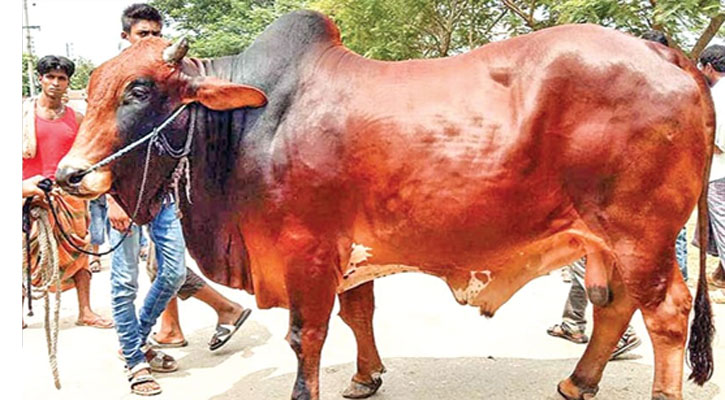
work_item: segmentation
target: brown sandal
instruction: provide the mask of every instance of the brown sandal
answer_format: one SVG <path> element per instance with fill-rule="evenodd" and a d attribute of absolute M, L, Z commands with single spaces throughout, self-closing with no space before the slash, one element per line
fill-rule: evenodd
<path fill-rule="evenodd" d="M 98 259 L 96 258 L 91 261 L 89 265 L 89 269 L 92 273 L 96 273 L 101 272 L 102 267 L 101 264 L 100 259 Z"/>
<path fill-rule="evenodd" d="M 573 342 L 579 344 L 583 344 L 588 342 L 588 338 L 587 335 L 581 332 L 572 332 L 564 327 L 565 326 L 560 324 L 556 324 L 551 327 L 547 329 L 547 333 L 552 336 L 562 338 Z"/>
<path fill-rule="evenodd" d="M 160 394 L 162 390 L 153 376 L 149 373 L 150 367 L 147 363 L 140 363 L 132 369 L 128 371 L 128 378 L 130 383 L 131 393 L 141 396 L 151 396 Z M 136 386 L 138 386 L 147 383 L 153 383 L 156 388 L 149 390 L 142 390 Z M 147 370 L 144 374 L 143 370 Z"/>

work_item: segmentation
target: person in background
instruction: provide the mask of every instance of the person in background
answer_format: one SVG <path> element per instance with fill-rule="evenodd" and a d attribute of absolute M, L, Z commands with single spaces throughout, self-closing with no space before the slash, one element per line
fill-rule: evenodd
<path fill-rule="evenodd" d="M 710 294 L 711 301 L 720 304 L 725 304 L 725 295 L 722 290 L 725 286 L 725 270 L 723 266 L 725 259 L 725 82 L 725 46 L 719 45 L 711 45 L 702 52 L 699 58 L 699 67 L 709 83 L 715 110 L 716 120 L 715 144 L 709 179 L 708 194 L 709 228 L 710 233 L 707 248 L 708 253 L 719 258 L 719 265 L 708 278 L 710 284 L 717 289 Z M 693 244 L 697 245 L 697 237 Z"/>
<path fill-rule="evenodd" d="M 36 185 L 45 178 L 54 179 L 58 163 L 69 150 L 77 134 L 83 115 L 64 104 L 62 98 L 76 69 L 74 63 L 65 57 L 49 55 L 40 59 L 37 64 L 37 69 L 41 92 L 37 99 L 31 98 L 24 104 L 23 123 L 23 197 L 35 196 L 34 204 L 48 208 L 44 194 Z M 79 314 L 76 325 L 107 329 L 113 327 L 112 321 L 97 314 L 91 309 L 90 294 L 91 274 L 89 270 L 88 256 L 77 251 L 59 230 L 63 229 L 67 233 L 71 242 L 81 248 L 88 248 L 88 215 L 86 201 L 57 191 L 51 193 L 58 220 L 50 219 L 54 236 L 58 244 L 58 255 L 62 292 L 75 287 L 77 291 Z M 30 250 L 31 270 L 37 269 L 39 253 L 38 226 L 34 222 L 30 240 Z M 39 276 L 32 284 L 39 283 Z"/>

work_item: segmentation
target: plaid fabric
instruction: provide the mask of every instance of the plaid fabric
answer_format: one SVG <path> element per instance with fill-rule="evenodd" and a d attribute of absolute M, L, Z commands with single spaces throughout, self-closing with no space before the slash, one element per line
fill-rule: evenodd
<path fill-rule="evenodd" d="M 88 229 L 90 219 L 86 201 L 63 193 L 51 192 L 52 199 L 60 225 L 75 245 L 86 250 L 90 250 L 90 235 Z M 89 268 L 88 256 L 73 248 L 60 231 L 49 209 L 49 218 L 58 247 L 59 266 L 61 273 L 61 290 L 65 291 L 74 287 L 73 276 L 81 270 Z M 31 271 L 35 273 L 39 259 L 38 221 L 33 221 L 30 239 L 31 263 Z M 36 200 L 35 204 L 47 208 L 47 203 Z M 39 278 L 33 281 L 34 286 L 39 284 Z M 51 286 L 53 291 L 55 286 Z"/>
<path fill-rule="evenodd" d="M 706 251 L 709 255 L 722 258 L 721 255 L 725 256 L 725 178 L 710 182 L 708 188 L 708 199 L 709 235 Z M 696 227 L 695 235 L 692 244 L 699 248 L 699 227 Z"/>

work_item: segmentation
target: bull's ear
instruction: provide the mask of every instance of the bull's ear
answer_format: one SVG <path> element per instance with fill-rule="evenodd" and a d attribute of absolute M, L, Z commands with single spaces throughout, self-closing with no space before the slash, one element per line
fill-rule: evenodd
<path fill-rule="evenodd" d="M 238 84 L 212 77 L 200 77 L 188 80 L 186 89 L 182 93 L 182 102 L 187 103 L 196 101 L 211 109 L 219 111 L 245 107 L 260 107 L 266 104 L 267 100 L 266 96 L 263 91 L 254 87 Z"/>

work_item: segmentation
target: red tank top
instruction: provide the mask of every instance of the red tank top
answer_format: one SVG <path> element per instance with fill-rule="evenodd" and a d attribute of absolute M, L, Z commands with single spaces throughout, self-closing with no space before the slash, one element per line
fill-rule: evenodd
<path fill-rule="evenodd" d="M 55 173 L 59 162 L 69 151 L 78 132 L 78 126 L 76 119 L 74 110 L 66 106 L 65 114 L 60 119 L 52 120 L 47 120 L 35 115 L 36 151 L 36 156 L 31 159 L 23 159 L 23 180 L 39 174 L 55 180 Z"/>

